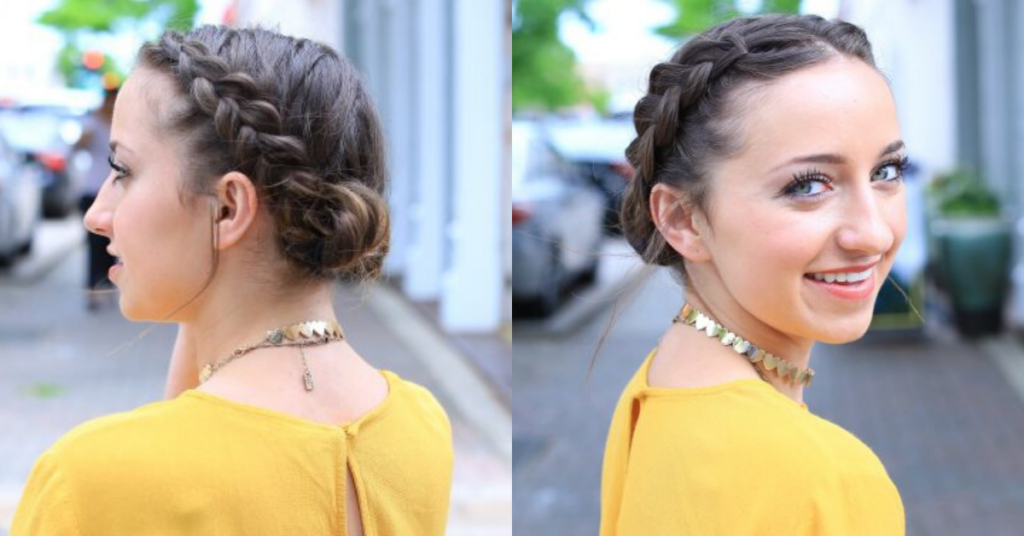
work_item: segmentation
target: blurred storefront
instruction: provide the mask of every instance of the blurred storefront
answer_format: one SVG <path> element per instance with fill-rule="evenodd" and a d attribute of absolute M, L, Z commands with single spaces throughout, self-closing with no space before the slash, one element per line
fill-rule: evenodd
<path fill-rule="evenodd" d="M 459 333 L 495 333 L 511 316 L 505 273 L 511 266 L 507 241 L 506 195 L 508 191 L 506 126 L 509 77 L 509 4 L 504 0 L 306 0 L 287 2 L 276 0 L 237 0 L 226 10 L 225 21 L 235 25 L 260 24 L 278 28 L 284 33 L 311 38 L 339 49 L 361 70 L 377 101 L 389 137 L 391 174 L 392 246 L 385 269 L 411 300 L 437 303 L 440 324 L 448 331 Z"/>

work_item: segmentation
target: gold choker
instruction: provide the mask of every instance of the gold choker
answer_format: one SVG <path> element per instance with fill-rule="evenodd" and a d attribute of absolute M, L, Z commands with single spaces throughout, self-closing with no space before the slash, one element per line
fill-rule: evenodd
<path fill-rule="evenodd" d="M 812 368 L 800 369 L 781 358 L 759 348 L 730 331 L 686 302 L 677 316 L 673 318 L 673 323 L 681 323 L 695 327 L 698 331 L 703 331 L 707 336 L 717 338 L 721 344 L 732 347 L 735 352 L 746 357 L 757 371 L 757 363 L 761 362 L 766 370 L 775 371 L 779 378 L 788 383 L 803 384 L 809 388 L 815 374 Z"/>
<path fill-rule="evenodd" d="M 299 348 L 304 367 L 303 383 L 306 391 L 312 391 L 314 387 L 312 376 L 303 349 L 306 346 L 320 345 L 344 339 L 344 334 L 340 325 L 335 321 L 307 321 L 268 331 L 264 339 L 256 343 L 238 348 L 229 356 L 215 363 L 208 364 L 199 372 L 199 383 L 204 383 L 216 372 L 232 361 L 252 351 L 260 348 L 293 346 Z"/>

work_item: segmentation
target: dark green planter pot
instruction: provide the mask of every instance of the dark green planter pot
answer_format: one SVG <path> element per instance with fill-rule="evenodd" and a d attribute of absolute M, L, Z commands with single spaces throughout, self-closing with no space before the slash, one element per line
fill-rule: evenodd
<path fill-rule="evenodd" d="M 1003 311 L 1009 292 L 1009 275 L 1011 260 L 1011 226 L 1001 220 L 989 219 L 942 219 L 931 222 L 937 255 L 954 311 L 956 325 L 961 334 L 971 338 L 1000 332 L 1003 326 Z"/>

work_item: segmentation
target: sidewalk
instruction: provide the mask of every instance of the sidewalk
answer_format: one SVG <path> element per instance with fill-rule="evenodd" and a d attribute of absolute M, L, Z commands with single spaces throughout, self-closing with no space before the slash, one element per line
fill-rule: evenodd
<path fill-rule="evenodd" d="M 92 315 L 85 313 L 80 285 L 85 248 L 77 247 L 38 281 L 0 276 L 0 431 L 0 536 L 5 536 L 22 488 L 36 458 L 62 434 L 83 421 L 109 413 L 127 410 L 161 398 L 167 361 L 176 331 L 173 326 L 128 323 L 113 307 Z M 511 420 L 508 412 L 464 357 L 403 299 L 384 286 L 367 291 L 339 285 L 336 295 L 336 309 L 352 345 L 376 367 L 392 370 L 432 391 L 448 412 L 452 422 L 456 462 L 448 534 L 485 536 L 511 533 Z"/>

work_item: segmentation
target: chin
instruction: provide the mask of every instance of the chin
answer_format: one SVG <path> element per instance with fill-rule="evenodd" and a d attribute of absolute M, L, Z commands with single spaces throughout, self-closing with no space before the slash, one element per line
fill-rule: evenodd
<path fill-rule="evenodd" d="M 836 345 L 849 343 L 861 339 L 867 332 L 870 327 L 872 317 L 870 315 L 863 319 L 852 319 L 848 322 L 838 326 L 833 329 L 826 330 L 816 333 L 814 339 L 823 343 Z"/>

